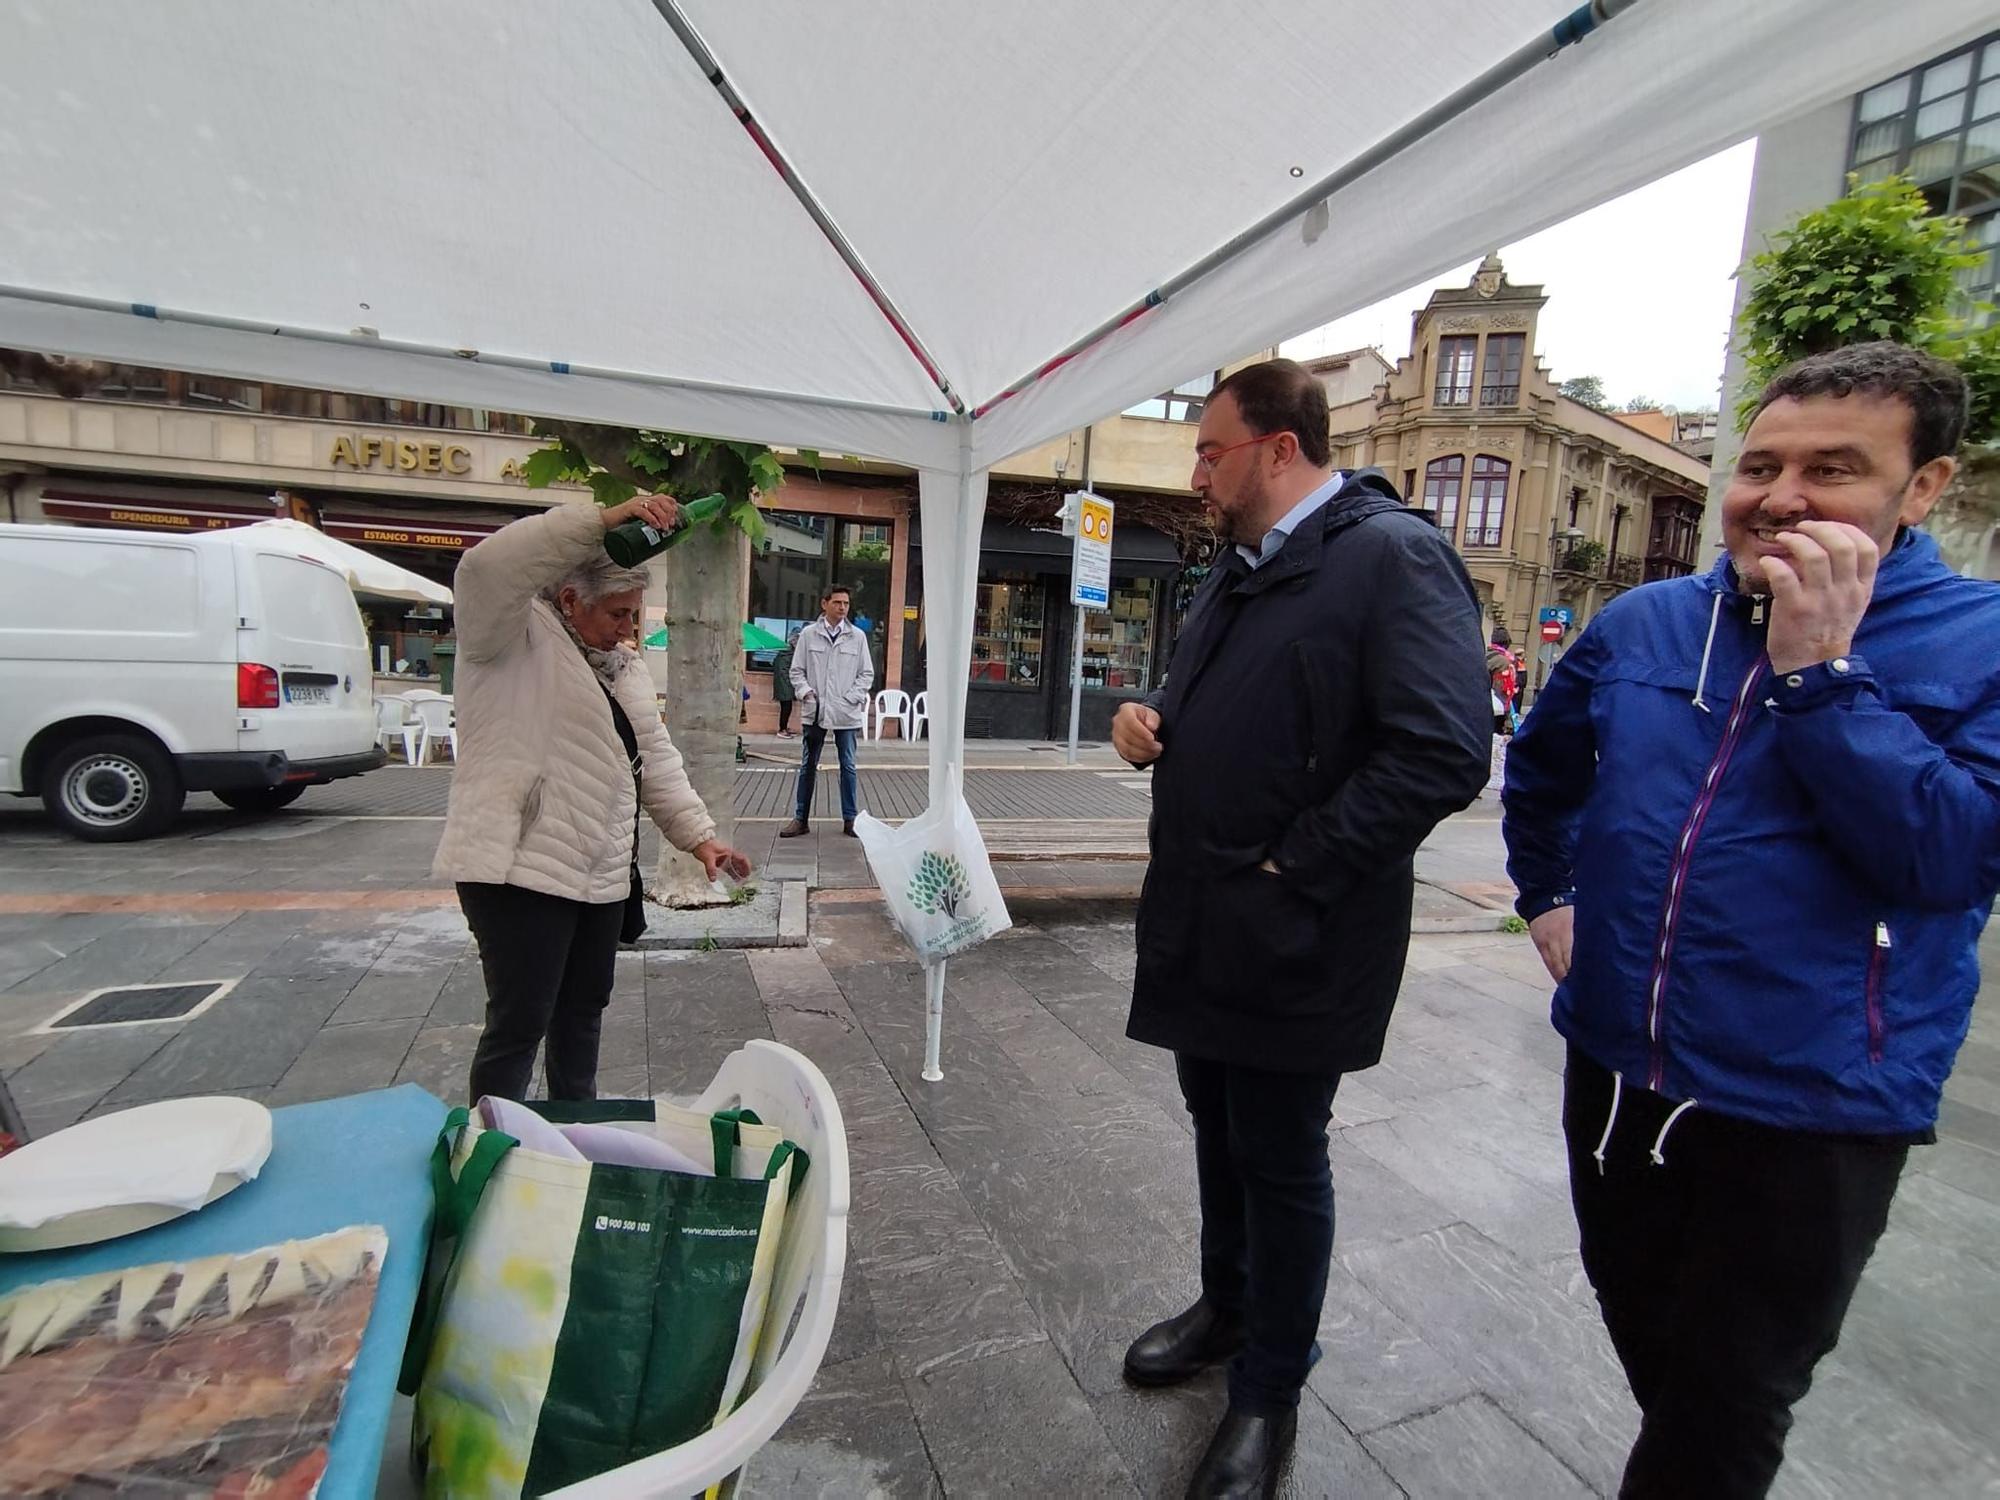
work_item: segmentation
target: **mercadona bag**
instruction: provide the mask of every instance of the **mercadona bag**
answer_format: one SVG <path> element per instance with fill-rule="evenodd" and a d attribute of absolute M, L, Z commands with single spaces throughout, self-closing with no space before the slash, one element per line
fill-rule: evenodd
<path fill-rule="evenodd" d="M 940 804 L 894 829 L 865 813 L 856 819 L 856 831 L 894 922 L 925 966 L 971 947 L 1012 926 L 976 822 L 961 793 L 952 804 Z"/>
<path fill-rule="evenodd" d="M 533 1105 L 551 1120 L 625 1122 L 715 1166 L 713 1176 L 562 1159 L 522 1148 L 504 1132 L 482 1129 L 464 1107 L 450 1112 L 432 1158 L 435 1214 L 429 1262 L 398 1388 L 415 1397 L 411 1453 L 429 1495 L 510 1498 L 543 1493 L 680 1444 L 710 1427 L 741 1400 L 767 1306 L 787 1205 L 809 1167 L 804 1153 L 746 1110 L 704 1114 L 646 1101 L 596 1101 L 583 1105 Z"/>

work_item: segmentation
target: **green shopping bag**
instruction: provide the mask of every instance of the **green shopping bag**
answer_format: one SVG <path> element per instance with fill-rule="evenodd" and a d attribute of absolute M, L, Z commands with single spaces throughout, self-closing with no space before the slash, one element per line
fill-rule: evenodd
<path fill-rule="evenodd" d="M 643 1101 L 608 1101 L 585 1106 L 532 1106 L 548 1119 L 620 1121 L 714 1162 L 715 1176 L 574 1161 L 520 1147 L 514 1136 L 481 1128 L 466 1108 L 449 1114 L 431 1162 L 436 1203 L 430 1258 L 399 1387 L 415 1397 L 413 1452 L 429 1495 L 499 1497 L 541 1494 L 679 1444 L 707 1429 L 739 1402 L 764 1319 L 786 1208 L 807 1167 L 805 1154 L 746 1110 L 704 1114 Z"/>

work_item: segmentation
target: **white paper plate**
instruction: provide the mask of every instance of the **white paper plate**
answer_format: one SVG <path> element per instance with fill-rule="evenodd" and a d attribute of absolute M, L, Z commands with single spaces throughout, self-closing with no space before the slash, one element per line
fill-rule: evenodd
<path fill-rule="evenodd" d="M 271 1113 L 259 1103 L 231 1097 L 204 1097 L 149 1104 L 89 1120 L 33 1142 L 0 1159 L 0 1252 L 37 1251 L 97 1242 L 149 1228 L 205 1206 L 257 1175 L 270 1153 L 272 1137 Z"/>

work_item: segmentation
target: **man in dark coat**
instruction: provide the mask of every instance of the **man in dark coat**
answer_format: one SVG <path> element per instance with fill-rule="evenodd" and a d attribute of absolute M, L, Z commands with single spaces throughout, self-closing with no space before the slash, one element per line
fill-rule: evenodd
<path fill-rule="evenodd" d="M 1172 1384 L 1230 1356 L 1230 1406 L 1187 1492 L 1202 1496 L 1269 1494 L 1294 1437 L 1298 1395 L 1313 1361 L 1335 1227 L 1325 1133 L 1340 1076 L 1378 1062 L 1411 933 L 1414 852 L 1438 821 L 1474 801 L 1489 777 L 1491 713 L 1480 605 L 1456 552 L 1376 471 L 1333 472 L 1324 389 L 1302 366 L 1281 359 L 1241 370 L 1217 386 L 1203 410 L 1192 484 L 1225 546 L 1190 610 L 1163 690 L 1117 712 L 1113 744 L 1130 763 L 1154 766 L 1150 868 L 1140 908 L 1129 1036 L 1173 1051 L 1194 1129 L 1202 1213 L 1200 1300 L 1133 1343 L 1125 1371 L 1137 1384 Z"/>

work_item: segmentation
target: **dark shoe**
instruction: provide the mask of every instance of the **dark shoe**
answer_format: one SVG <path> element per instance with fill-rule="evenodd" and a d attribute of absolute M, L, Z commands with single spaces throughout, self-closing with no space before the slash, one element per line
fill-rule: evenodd
<path fill-rule="evenodd" d="M 1155 1386 L 1179 1383 L 1233 1356 L 1243 1345 L 1243 1332 L 1240 1318 L 1222 1313 L 1204 1298 L 1181 1314 L 1148 1328 L 1128 1349 L 1124 1366 L 1126 1378 L 1137 1384 Z"/>
<path fill-rule="evenodd" d="M 1190 1481 L 1186 1494 L 1190 1500 L 1267 1500 L 1277 1494 L 1281 1472 L 1295 1442 L 1297 1417 L 1295 1409 L 1275 1415 L 1245 1413 L 1232 1406 L 1226 1413 Z"/>
<path fill-rule="evenodd" d="M 802 819 L 795 818 L 784 826 L 779 832 L 779 838 L 792 838 L 804 835 L 810 832 L 808 821 Z"/>
<path fill-rule="evenodd" d="M 858 837 L 855 828 L 854 820 L 843 820 L 843 836 Z"/>

